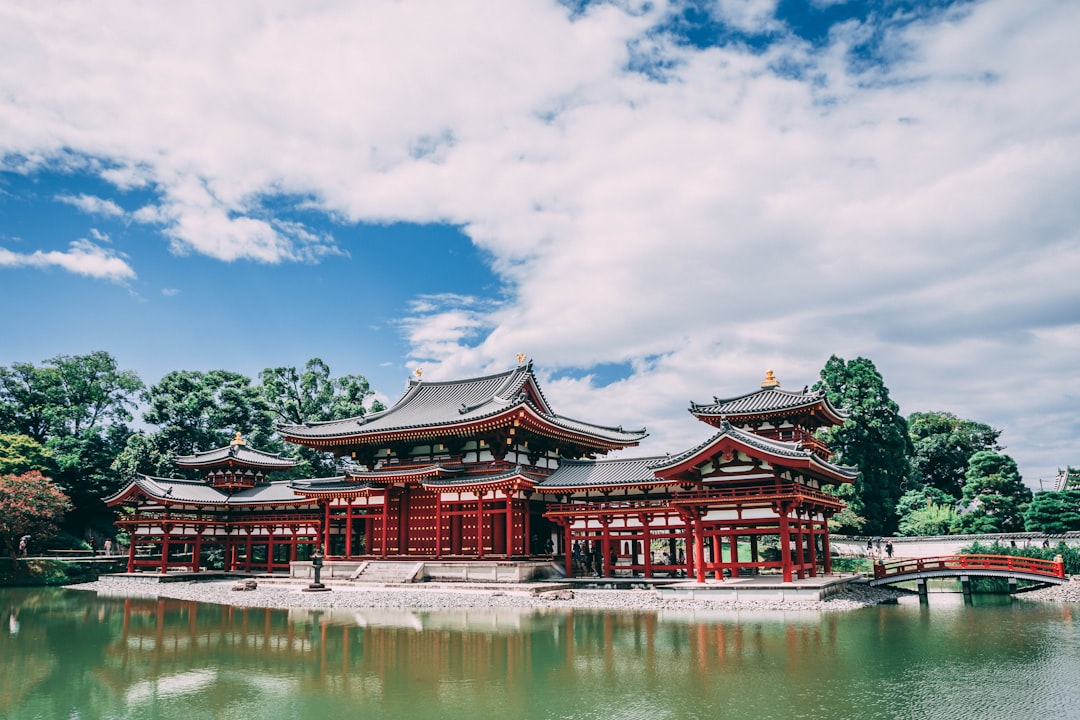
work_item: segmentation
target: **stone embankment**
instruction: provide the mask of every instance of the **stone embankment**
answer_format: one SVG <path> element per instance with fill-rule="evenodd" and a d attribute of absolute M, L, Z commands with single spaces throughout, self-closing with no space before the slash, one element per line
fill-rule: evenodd
<path fill-rule="evenodd" d="M 630 611 L 685 610 L 737 610 L 826 611 L 852 610 L 895 600 L 901 594 L 888 588 L 871 588 L 864 583 L 852 583 L 848 589 L 823 601 L 782 602 L 663 599 L 653 590 L 617 590 L 613 589 L 560 591 L 558 598 L 547 592 L 534 593 L 526 586 L 510 586 L 500 589 L 459 586 L 366 587 L 335 585 L 330 592 L 315 593 L 303 592 L 305 584 L 260 580 L 254 590 L 235 591 L 236 581 L 186 582 L 155 584 L 109 579 L 69 587 L 110 596 L 159 597 L 247 607 L 290 608 L 396 608 L 414 610 L 430 610 L 490 607 L 592 609 Z"/>

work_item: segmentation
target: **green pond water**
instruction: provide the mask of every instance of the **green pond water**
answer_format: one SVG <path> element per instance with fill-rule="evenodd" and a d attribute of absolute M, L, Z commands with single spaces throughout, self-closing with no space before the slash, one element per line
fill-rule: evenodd
<path fill-rule="evenodd" d="M 318 611 L 246 609 L 168 600 L 102 597 L 81 590 L 0 590 L 0 719 L 148 718 L 159 719 L 363 718 L 367 719 L 678 718 L 859 720 L 884 718 L 1009 720 L 1080 718 L 1080 647 L 1074 606 L 978 596 L 967 606 L 960 595 L 933 595 L 927 605 L 912 601 L 851 612 L 677 612 L 627 613 L 497 609 L 421 612 L 398 609 Z"/>

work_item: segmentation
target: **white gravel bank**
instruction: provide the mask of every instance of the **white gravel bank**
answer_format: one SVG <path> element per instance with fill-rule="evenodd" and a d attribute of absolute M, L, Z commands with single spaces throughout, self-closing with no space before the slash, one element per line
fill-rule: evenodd
<path fill-rule="evenodd" d="M 555 600 L 533 595 L 527 586 L 509 586 L 505 589 L 436 586 L 386 587 L 345 586 L 335 585 L 330 592 L 302 592 L 303 585 L 260 580 L 257 589 L 249 591 L 233 591 L 236 581 L 182 582 L 154 584 L 113 579 L 69 586 L 73 589 L 95 591 L 108 596 L 161 597 L 237 606 L 283 608 L 400 608 L 418 610 L 489 607 L 597 609 L 639 611 L 717 609 L 800 611 L 808 610 L 827 611 L 852 610 L 894 600 L 900 594 L 888 588 L 871 588 L 862 583 L 852 584 L 847 591 L 821 601 L 779 602 L 663 599 L 652 590 L 574 590 L 572 599 Z"/>
<path fill-rule="evenodd" d="M 1018 599 L 1060 602 L 1080 602 L 1080 576 L 1073 576 L 1068 583 L 1051 586 L 1037 590 L 1016 594 Z"/>

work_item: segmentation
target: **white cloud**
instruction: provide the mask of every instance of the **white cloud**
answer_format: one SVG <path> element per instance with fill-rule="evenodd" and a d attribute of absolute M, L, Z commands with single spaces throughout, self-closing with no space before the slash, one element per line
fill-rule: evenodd
<path fill-rule="evenodd" d="M 988 0 L 935 16 L 867 28 L 853 21 L 834 28 L 823 48 L 811 47 L 777 25 L 774 1 L 714 4 L 716 18 L 745 30 L 776 32 L 767 49 L 685 47 L 654 33 L 671 8 L 661 2 L 627 11 L 614 5 L 591 6 L 579 17 L 555 2 L 213 5 L 214 24 L 187 5 L 87 4 L 56 13 L 33 4 L 0 8 L 0 40 L 10 61 L 1 67 L 0 155 L 25 172 L 73 152 L 106 159 L 97 172 L 120 187 L 153 188 L 161 197 L 132 215 L 137 222 L 160 224 L 174 251 L 270 262 L 317 259 L 338 249 L 333 236 L 274 218 L 266 200 L 284 196 L 350 221 L 450 222 L 459 226 L 489 255 L 505 287 L 496 307 L 425 297 L 402 327 L 429 376 L 506 367 L 521 350 L 553 369 L 626 361 L 635 367 L 630 378 L 597 391 L 587 380 L 553 382 L 559 410 L 608 422 L 649 424 L 665 450 L 699 438 L 702 431 L 682 410 L 688 400 L 752 389 L 768 366 L 794 387 L 809 383 L 831 353 L 875 359 L 904 411 L 946 408 L 997 425 L 1030 478 L 1066 462 L 1077 428 L 1061 421 L 1061 389 L 1041 379 L 1072 375 L 1080 350 L 1063 340 L 1078 305 L 1080 146 L 1080 67 L 1073 59 L 1080 4 Z M 853 63 L 849 50 L 874 40 L 888 64 Z M 632 63 L 656 62 L 664 81 L 627 69 Z"/>
<path fill-rule="evenodd" d="M 82 193 L 76 196 L 70 195 L 56 195 L 56 200 L 76 207 L 86 213 L 108 217 L 121 217 L 125 215 L 125 211 L 114 201 Z"/>
<path fill-rule="evenodd" d="M 67 252 L 55 251 L 37 251 L 27 254 L 15 253 L 0 246 L 0 267 L 16 268 L 21 267 L 46 268 L 57 267 L 76 274 L 117 282 L 136 279 L 135 272 L 125 260 L 114 252 L 86 240 L 79 240 L 71 243 Z"/>

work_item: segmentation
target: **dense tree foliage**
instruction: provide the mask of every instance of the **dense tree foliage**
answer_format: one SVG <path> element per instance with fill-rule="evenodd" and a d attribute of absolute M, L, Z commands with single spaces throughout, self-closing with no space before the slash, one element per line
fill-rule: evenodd
<path fill-rule="evenodd" d="M 63 516 L 71 507 L 71 502 L 58 486 L 36 470 L 16 475 L 0 475 L 0 540 L 12 558 L 16 556 L 20 539 L 28 535 L 32 540 L 40 543 L 42 538 L 55 532 L 57 525 Z"/>
<path fill-rule="evenodd" d="M 326 476 L 338 471 L 333 458 L 326 453 L 283 443 L 275 432 L 275 425 L 361 416 L 366 412 L 364 404 L 373 394 L 366 379 L 355 374 L 335 378 L 321 359 L 308 360 L 303 373 L 292 367 L 267 368 L 260 373 L 260 384 L 255 384 L 247 376 L 222 370 L 171 372 L 143 394 L 147 408 L 142 419 L 159 428 L 154 432 L 133 434 L 115 460 L 113 469 L 127 478 L 136 471 L 159 476 L 171 476 L 179 473 L 174 463 L 176 457 L 227 445 L 238 432 L 254 447 L 269 452 L 278 452 L 297 458 L 300 462 L 293 471 L 277 474 L 279 478 Z"/>
<path fill-rule="evenodd" d="M 910 472 L 911 443 L 907 425 L 872 361 L 860 357 L 849 362 L 833 355 L 821 371 L 820 380 L 813 388 L 825 391 L 830 402 L 848 413 L 849 418 L 843 425 L 822 430 L 823 439 L 836 453 L 834 460 L 842 464 L 859 466 L 860 475 L 850 492 L 849 505 L 854 515 L 866 519 L 862 527 L 840 527 L 841 531 L 888 535 L 897 529 L 896 506 Z"/>
<path fill-rule="evenodd" d="M 114 358 L 106 352 L 98 351 L 86 355 L 58 356 L 38 366 L 21 362 L 0 369 L 0 432 L 26 436 L 45 447 L 52 461 L 46 469 L 75 505 L 70 521 L 76 525 L 109 524 L 112 515 L 99 500 L 118 488 L 121 479 L 111 468 L 112 460 L 124 446 L 131 430 L 126 423 L 131 422 L 137 394 L 143 385 L 134 372 L 120 370 Z"/>
<path fill-rule="evenodd" d="M 913 445 L 912 466 L 912 479 L 915 483 L 936 488 L 948 494 L 954 501 L 960 499 L 966 479 L 969 459 L 978 451 L 1001 451 L 997 442 L 1001 432 L 982 423 L 961 419 L 948 412 L 916 412 L 908 416 L 908 428 Z"/>
<path fill-rule="evenodd" d="M 962 499 L 961 530 L 970 533 L 992 533 L 1021 531 L 1024 527 L 1023 513 L 1033 494 L 1023 483 L 1014 460 L 1007 455 L 990 451 L 980 451 L 970 458 Z"/>
<path fill-rule="evenodd" d="M 336 378 L 331 377 L 329 366 L 317 357 L 306 362 L 304 371 L 300 372 L 294 367 L 268 368 L 259 373 L 263 397 L 276 422 L 280 424 L 301 424 L 305 422 L 322 421 L 362 416 L 368 411 L 364 403 L 374 394 L 365 378 L 357 375 L 347 375 Z M 377 401 L 371 408 L 374 413 L 384 408 Z"/>
<path fill-rule="evenodd" d="M 55 464 L 51 452 L 40 443 L 26 435 L 0 433 L 0 475 L 17 475 L 34 470 L 50 475 L 55 470 Z"/>
<path fill-rule="evenodd" d="M 1061 534 L 1066 532 L 1080 530 L 1080 490 L 1066 490 L 1057 492 L 1040 492 L 1035 494 L 1024 512 L 1024 523 L 1026 531 L 1052 534 Z"/>

